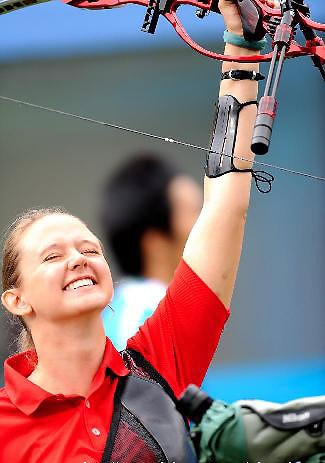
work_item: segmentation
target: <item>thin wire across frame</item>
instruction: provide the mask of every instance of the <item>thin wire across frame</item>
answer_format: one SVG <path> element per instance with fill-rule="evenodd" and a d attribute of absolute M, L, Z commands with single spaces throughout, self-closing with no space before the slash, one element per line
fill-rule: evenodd
<path fill-rule="evenodd" d="M 152 138 L 166 142 L 173 143 L 190 148 L 212 153 L 216 153 L 216 152 L 208 148 L 174 139 L 153 134 L 138 130 L 125 127 L 115 124 L 97 120 L 84 116 L 82 116 L 60 110 L 47 107 L 28 102 L 5 96 L 0 95 L 1 100 L 12 102 L 30 107 L 71 117 L 81 120 L 120 130 Z M 224 154 L 225 156 L 244 161 L 253 162 L 253 164 L 258 164 L 262 166 L 276 169 L 284 172 L 302 176 L 316 180 L 325 181 L 325 178 L 311 174 L 263 162 L 256 160 L 252 161 L 240 156 L 233 156 Z"/>

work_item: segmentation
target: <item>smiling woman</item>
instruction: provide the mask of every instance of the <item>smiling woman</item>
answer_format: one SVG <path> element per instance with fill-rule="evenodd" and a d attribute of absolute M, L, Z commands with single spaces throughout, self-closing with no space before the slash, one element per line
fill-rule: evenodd
<path fill-rule="evenodd" d="M 97 237 L 93 235 L 83 222 L 62 209 L 54 208 L 28 211 L 16 219 L 9 229 L 4 246 L 3 255 L 2 276 L 3 286 L 2 303 L 8 309 L 8 313 L 14 323 L 18 322 L 21 328 L 17 341 L 19 352 L 27 351 L 35 348 L 34 340 L 37 336 L 33 328 L 33 337 L 31 332 L 37 315 L 42 308 L 44 315 L 45 299 L 57 308 L 54 313 L 58 318 L 60 313 L 59 309 L 62 305 L 62 301 L 57 298 L 62 290 L 70 290 L 70 286 L 75 282 L 74 288 L 87 285 L 85 278 L 90 279 L 92 286 L 96 284 L 96 301 L 94 305 L 101 311 L 112 297 L 112 282 L 109 269 L 104 257 L 102 246 Z M 99 269 L 103 273 L 106 279 L 106 286 L 102 280 L 99 285 Z M 99 287 L 104 288 L 105 294 L 99 297 L 98 291 Z M 92 274 L 87 270 L 90 262 L 94 269 Z M 68 258 L 68 263 L 66 272 L 64 267 Z M 44 244 L 42 236 L 47 236 Z M 51 306 L 47 314 L 51 314 Z M 49 335 L 49 326 L 46 331 Z"/>
<path fill-rule="evenodd" d="M 48 366 L 51 350 L 45 346 L 60 344 L 61 339 L 70 339 L 77 334 L 77 339 L 88 340 L 92 336 L 105 338 L 101 324 L 100 313 L 111 300 L 113 292 L 111 274 L 98 239 L 81 220 L 60 209 L 30 210 L 17 219 L 11 227 L 4 247 L 3 272 L 3 287 L 2 302 L 11 316 L 22 324 L 22 330 L 19 336 L 19 352 L 30 351 L 29 358 L 32 369 L 29 380 L 49 391 L 60 389 L 57 378 L 52 378 Z M 69 391 L 68 380 L 63 388 Z M 84 392 L 81 384 L 78 392 Z M 38 359 L 32 354 L 37 352 Z"/>
<path fill-rule="evenodd" d="M 115 461 L 121 463 L 195 463 L 197 459 L 184 421 L 173 403 L 189 384 L 201 385 L 216 349 L 228 315 L 241 253 L 251 186 L 251 161 L 250 140 L 256 114 L 257 81 L 222 81 L 220 91 L 220 111 L 226 111 L 226 107 L 238 108 L 238 130 L 233 155 L 245 154 L 245 160 L 236 160 L 236 170 L 232 169 L 220 176 L 207 157 L 208 164 L 203 207 L 186 243 L 183 255 L 165 295 L 155 311 L 128 341 L 125 351 L 118 352 L 105 334 L 101 312 L 113 296 L 112 279 L 99 240 L 80 219 L 60 210 L 31 211 L 16 221 L 10 230 L 4 253 L 2 302 L 10 314 L 22 322 L 26 344 L 22 346 L 21 351 L 4 362 L 5 387 L 0 390 L 0 418 L 5 424 L 0 431 L 0 461 L 19 463 L 62 463 L 107 463 Z M 218 0 L 231 33 L 242 35 L 241 20 L 235 3 L 230 0 Z M 227 43 L 225 54 L 256 53 Z M 245 70 L 258 72 L 258 64 L 244 64 Z M 231 70 L 226 62 L 222 72 Z"/>
<path fill-rule="evenodd" d="M 51 214 L 67 214 L 67 211 L 59 208 L 46 208 L 48 209 L 30 210 L 16 218 L 8 230 L 6 239 L 3 248 L 2 279 L 2 288 L 4 292 L 2 298 L 3 304 L 7 307 L 5 300 L 9 296 L 5 296 L 5 292 L 9 295 L 11 289 L 21 286 L 21 274 L 19 266 L 20 258 L 20 249 L 19 244 L 25 232 L 37 221 Z M 35 348 L 30 329 L 22 315 L 13 313 L 9 309 L 6 313 L 11 319 L 11 323 L 20 325 L 20 332 L 17 339 L 18 352 L 28 351 Z"/>
<path fill-rule="evenodd" d="M 183 421 L 175 411 L 168 396 L 179 395 L 189 382 L 200 384 L 218 342 L 222 328 L 229 314 L 218 298 L 183 261 L 168 291 L 168 296 L 161 303 L 155 314 L 128 343 L 128 348 L 121 356 L 106 337 L 100 315 L 112 297 L 113 289 L 110 271 L 99 240 L 81 220 L 61 209 L 54 208 L 29 211 L 17 218 L 10 228 L 4 245 L 2 274 L 3 284 L 2 302 L 10 316 L 21 324 L 18 353 L 5 361 L 6 387 L 0 391 L 0 413 L 2 417 L 9 413 L 15 415 L 7 429 L 9 434 L 18 427 L 24 429 L 24 436 L 29 432 L 30 439 L 24 438 L 17 453 L 16 440 L 0 432 L 0 458 L 10 456 L 11 461 L 43 462 L 46 457 L 57 463 L 69 456 L 69 461 L 93 463 L 101 461 L 141 462 L 196 461 L 186 435 Z M 151 432 L 159 439 L 159 445 L 152 442 L 144 447 L 138 423 L 128 416 L 126 410 L 116 406 L 120 385 L 125 384 L 128 377 L 127 392 L 136 395 L 134 416 L 139 420 L 148 413 L 161 416 L 159 427 Z M 162 385 L 167 394 L 160 392 L 144 413 L 146 405 L 141 398 L 156 392 L 148 387 L 148 377 Z M 171 446 L 166 442 L 165 423 L 175 420 L 173 431 L 179 434 L 181 444 Z M 185 345 L 189 361 L 174 355 L 180 344 Z M 209 330 L 209 342 L 203 342 L 201 350 L 191 341 L 206 335 Z M 45 432 L 48 437 L 43 448 L 29 442 L 39 442 Z M 58 439 L 67 442 L 64 446 L 53 451 L 52 446 Z M 80 446 L 74 436 L 76 430 L 82 433 L 84 443 Z M 53 408 L 58 399 L 64 408 L 64 426 L 62 422 L 62 410 Z M 200 303 L 199 324 L 193 310 Z M 200 320 L 209 321 L 209 328 L 202 330 Z M 117 442 L 108 433 L 110 426 L 117 435 Z M 118 412 L 121 416 L 116 429 L 113 425 Z M 115 460 L 104 459 L 107 452 L 111 452 Z M 189 329 L 189 315 L 194 319 L 193 329 Z M 39 419 L 40 415 L 47 419 L 41 426 Z M 177 318 L 179 327 L 172 328 Z M 119 459 L 132 451 L 131 456 Z M 163 451 L 172 457 L 164 458 Z M 138 392 L 138 381 L 143 385 Z M 159 347 L 156 353 L 151 345 Z M 89 442 L 89 432 L 93 435 Z M 142 460 L 145 455 L 150 459 Z"/>

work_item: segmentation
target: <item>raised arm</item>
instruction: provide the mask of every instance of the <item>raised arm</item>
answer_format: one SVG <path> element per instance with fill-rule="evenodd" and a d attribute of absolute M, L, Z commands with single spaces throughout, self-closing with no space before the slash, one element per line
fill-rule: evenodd
<path fill-rule="evenodd" d="M 243 240 L 246 217 L 249 204 L 252 176 L 249 172 L 245 173 L 231 172 L 216 178 L 205 177 L 204 184 L 204 204 L 200 215 L 189 237 L 185 247 L 183 256 L 185 261 L 218 296 L 227 308 L 230 304 L 239 264 Z M 257 110 L 255 105 L 250 105 L 243 108 L 239 113 L 238 128 L 234 152 L 234 156 L 242 157 L 252 161 L 254 156 L 250 149 L 252 134 Z M 232 95 L 241 103 L 253 100 L 257 98 L 258 85 L 256 81 L 244 80 L 236 81 L 224 79 L 221 83 L 219 96 Z M 225 23 L 228 31 L 241 36 L 243 34 L 241 22 L 235 2 L 231 0 L 219 0 L 219 7 L 224 17 Z M 239 63 L 223 62 L 222 72 L 238 69 L 253 71 L 258 71 L 258 64 L 252 63 Z M 226 43 L 225 54 L 234 55 L 240 55 L 257 54 L 256 50 L 251 50 Z M 234 166 L 240 169 L 251 168 L 252 163 L 238 160 L 234 160 Z M 273 2 L 268 0 L 268 5 Z"/>

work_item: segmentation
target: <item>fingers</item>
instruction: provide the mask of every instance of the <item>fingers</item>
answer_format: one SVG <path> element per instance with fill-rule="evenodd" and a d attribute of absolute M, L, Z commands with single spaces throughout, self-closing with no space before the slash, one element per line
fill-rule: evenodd
<path fill-rule="evenodd" d="M 273 9 L 279 9 L 280 7 L 280 2 L 277 0 L 259 0 L 262 2 L 260 3 L 264 3 L 267 6 Z"/>

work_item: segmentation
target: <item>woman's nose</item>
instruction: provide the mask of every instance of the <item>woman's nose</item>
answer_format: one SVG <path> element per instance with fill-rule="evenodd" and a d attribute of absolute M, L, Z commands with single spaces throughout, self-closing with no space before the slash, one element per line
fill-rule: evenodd
<path fill-rule="evenodd" d="M 68 262 L 68 266 L 70 270 L 72 270 L 79 267 L 85 267 L 87 264 L 87 260 L 85 256 L 81 253 L 77 252 L 74 252 L 70 257 Z"/>

